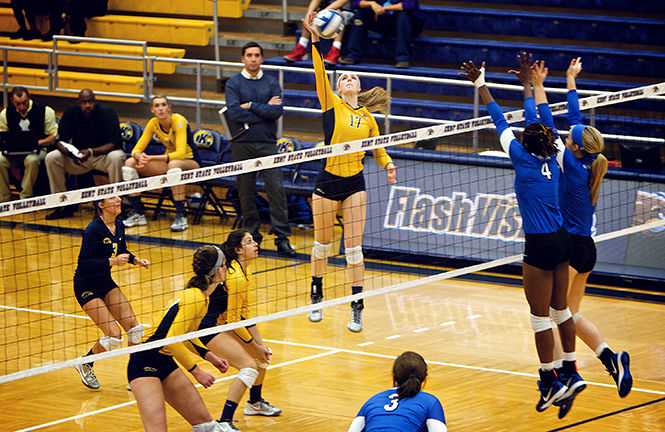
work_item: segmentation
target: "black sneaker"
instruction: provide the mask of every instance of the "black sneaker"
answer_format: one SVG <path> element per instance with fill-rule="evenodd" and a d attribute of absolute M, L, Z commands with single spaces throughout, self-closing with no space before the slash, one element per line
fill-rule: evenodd
<path fill-rule="evenodd" d="M 297 257 L 297 253 L 292 248 L 288 239 L 284 239 L 276 243 L 277 251 L 277 255 L 292 258 Z"/>
<path fill-rule="evenodd" d="M 608 369 L 607 370 L 610 374 L 616 383 L 619 395 L 622 398 L 628 395 L 632 388 L 633 380 L 629 368 L 630 357 L 628 353 L 623 351 L 621 351 L 614 354 L 611 359 L 612 366 L 612 370 Z"/>
<path fill-rule="evenodd" d="M 68 206 L 60 207 L 45 217 L 46 220 L 54 220 L 68 218 L 73 216 L 77 208 L 77 207 L 70 205 Z"/>
<path fill-rule="evenodd" d="M 586 383 L 578 373 L 574 373 L 570 375 L 566 375 L 562 373 L 559 378 L 560 381 L 567 389 L 563 396 L 558 400 L 553 403 L 561 408 L 559 408 L 558 418 L 561 419 L 565 417 L 572 407 L 575 398 L 580 392 L 586 388 Z"/>
<path fill-rule="evenodd" d="M 567 387 L 562 384 L 557 378 L 550 386 L 544 386 L 540 380 L 537 381 L 538 389 L 541 395 L 536 407 L 537 412 L 541 412 L 545 410 L 556 401 L 557 401 L 567 392 Z"/>

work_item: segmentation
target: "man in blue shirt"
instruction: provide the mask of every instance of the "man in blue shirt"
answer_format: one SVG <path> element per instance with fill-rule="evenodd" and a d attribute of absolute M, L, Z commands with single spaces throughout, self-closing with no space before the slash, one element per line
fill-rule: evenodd
<path fill-rule="evenodd" d="M 229 116 L 232 120 L 249 125 L 249 129 L 231 141 L 231 149 L 233 160 L 238 161 L 277 154 L 277 126 L 276 121 L 283 113 L 280 85 L 276 79 L 263 73 L 261 66 L 263 59 L 263 49 L 255 42 L 249 42 L 243 46 L 241 60 L 246 65 L 242 72 L 230 78 L 226 84 L 226 104 Z M 271 225 L 276 236 L 275 243 L 278 254 L 289 257 L 296 257 L 296 253 L 292 248 L 288 238 L 291 233 L 289 223 L 281 168 L 272 168 L 261 171 L 263 177 L 270 206 Z M 256 172 L 237 175 L 237 186 L 239 194 L 244 228 L 251 233 L 255 241 L 260 244 L 263 237 L 259 232 L 260 220 L 255 200 L 256 192 Z"/>

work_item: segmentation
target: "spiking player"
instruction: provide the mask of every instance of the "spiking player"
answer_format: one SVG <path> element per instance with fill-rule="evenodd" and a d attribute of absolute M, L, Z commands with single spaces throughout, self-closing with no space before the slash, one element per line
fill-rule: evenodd
<path fill-rule="evenodd" d="M 86 355 L 96 354 L 121 347 L 123 338 L 116 321 L 120 324 L 127 333 L 129 346 L 140 343 L 143 333 L 143 328 L 138 322 L 131 305 L 111 276 L 111 268 L 129 263 L 147 268 L 151 265 L 148 260 L 136 257 L 127 250 L 123 224 L 117 217 L 121 211 L 121 200 L 118 196 L 95 201 L 95 206 L 100 215 L 90 222 L 84 232 L 82 244 L 74 277 L 74 292 L 77 300 L 83 309 L 104 334 Z M 98 389 L 100 385 L 93 370 L 93 362 L 75 366 L 84 385 L 92 389 Z"/>
<path fill-rule="evenodd" d="M 325 167 L 318 176 L 312 202 L 314 225 L 314 244 L 311 255 L 312 269 L 311 302 L 315 304 L 323 300 L 323 278 L 327 265 L 327 258 L 332 246 L 332 236 L 336 213 L 341 203 L 344 226 L 344 238 L 347 266 L 353 294 L 362 292 L 364 281 L 364 261 L 362 249 L 362 242 L 366 213 L 366 194 L 362 160 L 365 152 L 331 157 L 326 160 Z M 337 82 L 337 90 L 341 97 L 332 92 L 319 50 L 319 37 L 311 27 L 315 13 L 311 13 L 301 22 L 311 35 L 313 65 L 315 70 L 317 94 L 321 105 L 325 144 L 330 145 L 379 135 L 379 127 L 370 112 L 378 110 L 385 112 L 390 101 L 385 89 L 377 87 L 362 93 L 358 76 L 353 73 L 342 73 Z M 389 183 L 396 183 L 396 168 L 385 149 L 372 150 L 378 165 L 386 169 Z M 348 329 L 354 332 L 362 331 L 362 310 L 364 306 L 362 299 L 352 302 Z M 309 320 L 313 322 L 321 321 L 323 317 L 321 309 L 309 312 Z"/>
<path fill-rule="evenodd" d="M 525 295 L 530 307 L 530 318 L 540 363 L 538 387 L 541 395 L 536 407 L 537 412 L 543 411 L 553 404 L 561 405 L 566 398 L 572 398 L 586 385 L 576 371 L 575 352 L 575 324 L 566 303 L 566 296 L 568 285 L 568 263 L 570 259 L 571 241 L 563 225 L 563 221 L 558 204 L 558 185 L 561 172 L 556 156 L 555 131 L 527 115 L 527 123 L 521 144 L 515 137 L 484 81 L 484 61 L 481 70 L 470 60 L 461 67 L 464 72 L 460 73 L 474 83 L 496 126 L 503 149 L 510 157 L 515 169 L 515 189 L 525 234 L 525 245 L 523 263 L 523 282 Z M 568 395 L 568 387 L 559 380 L 553 366 L 553 353 L 554 341 L 550 318 L 558 325 L 565 358 L 569 361 L 566 365 L 567 373 L 575 379 L 571 382 L 573 393 Z M 531 57 L 518 57 L 520 67 L 518 71 L 513 71 L 524 85 L 525 107 L 529 104 L 535 105 L 531 87 Z M 562 418 L 568 411 L 564 409 L 559 413 Z"/>
<path fill-rule="evenodd" d="M 576 324 L 576 332 L 585 344 L 594 351 L 615 381 L 620 397 L 625 397 L 631 390 L 633 381 L 629 368 L 630 357 L 628 353 L 623 351 L 615 353 L 608 346 L 597 327 L 589 320 L 579 313 L 580 304 L 585 291 L 586 282 L 596 262 L 596 250 L 595 243 L 591 235 L 594 213 L 600 190 L 602 180 L 607 170 L 607 160 L 602 153 L 604 146 L 604 140 L 601 133 L 594 127 L 582 124 L 575 79 L 583 67 L 579 57 L 572 60 L 567 71 L 568 107 L 569 132 L 564 144 L 558 140 L 563 162 L 563 176 L 560 183 L 559 198 L 564 224 L 571 237 L 573 247 L 569 270 L 569 285 L 567 301 Z M 549 126 L 554 124 L 544 88 L 544 80 L 549 72 L 543 62 L 537 62 L 532 75 L 536 103 L 541 119 Z M 566 377 L 564 370 L 558 371 L 560 376 Z"/>

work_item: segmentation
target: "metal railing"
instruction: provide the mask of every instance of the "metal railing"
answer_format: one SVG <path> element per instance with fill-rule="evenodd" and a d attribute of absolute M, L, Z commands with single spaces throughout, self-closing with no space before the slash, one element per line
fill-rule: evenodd
<path fill-rule="evenodd" d="M 46 49 L 0 46 L 3 58 L 3 102 L 6 107 L 8 100 L 8 52 L 18 51 L 47 54 L 48 58 L 47 72 L 49 77 L 47 86 L 25 86 L 25 88 L 68 93 L 78 93 L 81 89 L 67 89 L 59 86 L 59 55 L 128 60 L 142 61 L 143 94 L 96 91 L 96 94 L 112 97 L 147 100 L 154 94 L 155 72 L 155 63 L 161 62 L 195 66 L 195 97 L 187 97 L 169 96 L 171 101 L 193 104 L 195 108 L 195 124 L 197 129 L 201 123 L 201 111 L 204 106 L 220 107 L 226 104 L 224 100 L 203 99 L 202 94 L 203 67 L 214 67 L 216 71 L 216 79 L 221 79 L 221 68 L 241 69 L 245 66 L 241 63 L 212 60 L 188 59 L 148 56 L 147 42 L 127 40 L 65 36 L 54 36 L 53 49 Z M 444 85 L 473 87 L 472 83 L 467 80 L 365 72 L 357 72 L 357 76 L 385 80 L 387 93 L 392 97 L 394 80 Z M 141 46 L 141 55 L 102 54 L 72 51 L 62 47 L 59 41 L 81 41 L 122 45 Z M 376 114 L 376 117 L 384 119 L 385 133 L 390 133 L 391 121 L 398 121 L 425 124 L 444 124 L 452 121 L 432 118 L 392 115 L 389 108 L 388 115 Z M 279 83 L 283 89 L 284 77 L 285 72 L 296 73 L 314 74 L 314 69 L 289 66 L 263 65 L 262 70 L 277 71 Z M 296 113 L 319 114 L 319 109 L 290 106 L 283 106 L 286 113 Z M 487 83 L 489 88 L 522 92 L 523 88 L 519 85 Z M 474 86 L 473 109 L 473 118 L 478 117 L 480 104 L 477 90 Z M 663 139 L 622 136 L 627 141 L 665 142 Z M 585 96 L 606 94 L 610 92 L 583 90 L 578 90 L 579 94 Z M 561 88 L 546 88 L 546 92 L 565 94 L 568 90 Z M 334 89 L 338 71 L 327 71 Z M 283 116 L 278 121 L 278 137 L 283 135 Z M 478 151 L 478 134 L 473 132 L 473 150 Z M 595 124 L 595 110 L 590 110 L 590 125 Z M 651 99 L 665 100 L 664 96 L 656 96 Z M 215 17 L 217 0 L 212 0 L 215 7 Z"/>

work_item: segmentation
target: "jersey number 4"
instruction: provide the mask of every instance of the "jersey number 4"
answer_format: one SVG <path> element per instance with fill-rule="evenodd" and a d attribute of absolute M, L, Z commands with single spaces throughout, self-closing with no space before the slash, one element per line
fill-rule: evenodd
<path fill-rule="evenodd" d="M 362 118 L 358 116 L 353 116 L 355 115 L 350 114 L 350 126 L 352 127 L 359 128 Z"/>
<path fill-rule="evenodd" d="M 541 173 L 543 176 L 548 178 L 548 180 L 551 180 L 552 178 L 552 174 L 547 163 L 543 163 L 542 167 L 541 168 Z"/>
<path fill-rule="evenodd" d="M 390 402 L 390 404 L 385 404 L 384 406 L 384 410 L 388 412 L 391 412 L 397 409 L 399 403 L 398 394 L 394 393 L 389 396 Z"/>

